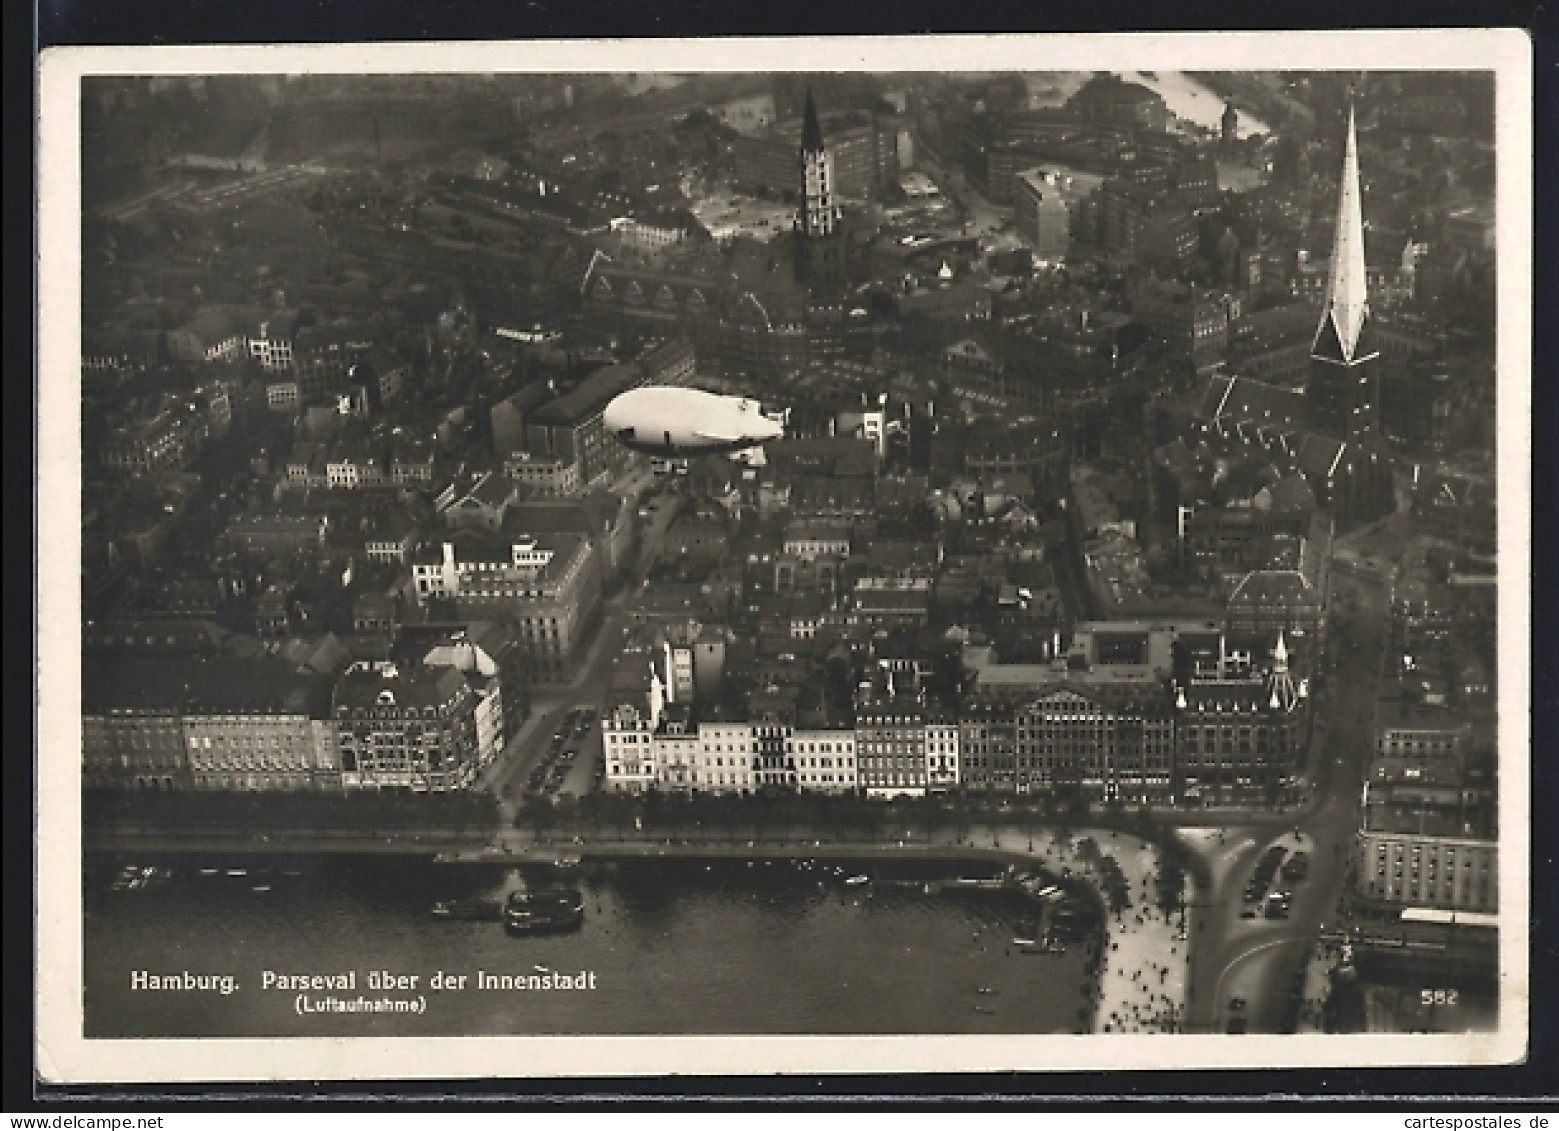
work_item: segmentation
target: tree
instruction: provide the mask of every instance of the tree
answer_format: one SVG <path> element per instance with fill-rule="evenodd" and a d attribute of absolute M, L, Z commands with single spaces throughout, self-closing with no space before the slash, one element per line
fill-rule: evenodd
<path fill-rule="evenodd" d="M 1158 871 L 1155 876 L 1155 882 L 1158 906 L 1167 916 L 1178 908 L 1182 899 L 1186 875 L 1179 861 L 1165 853 L 1160 855 Z"/>
<path fill-rule="evenodd" d="M 517 827 L 528 824 L 532 827 L 535 837 L 539 840 L 543 838 L 548 830 L 555 825 L 556 815 L 549 798 L 537 796 L 528 799 L 516 815 L 515 823 Z"/>

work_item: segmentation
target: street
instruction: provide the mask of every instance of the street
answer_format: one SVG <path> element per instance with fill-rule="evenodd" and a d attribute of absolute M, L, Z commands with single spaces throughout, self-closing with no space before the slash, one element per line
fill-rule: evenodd
<path fill-rule="evenodd" d="M 1349 604 L 1348 631 L 1334 633 L 1332 674 L 1315 707 L 1318 724 L 1311 755 L 1313 805 L 1280 835 L 1256 835 L 1236 828 L 1228 831 L 1225 844 L 1210 853 L 1215 882 L 1208 901 L 1194 910 L 1191 985 L 1187 1028 L 1199 1032 L 1226 1032 L 1231 998 L 1244 998 L 1246 1023 L 1252 1032 L 1287 1032 L 1294 1014 L 1290 993 L 1323 924 L 1334 921 L 1358 821 L 1361 789 L 1373 755 L 1373 717 L 1388 628 L 1387 593 L 1383 584 L 1369 575 L 1334 574 L 1334 598 Z M 1274 845 L 1308 852 L 1311 867 L 1302 882 L 1273 879 L 1273 888 L 1293 891 L 1287 919 L 1241 918 L 1246 906 L 1240 896 L 1261 854 Z"/>
<path fill-rule="evenodd" d="M 547 754 L 552 734 L 563 725 L 567 713 L 577 706 L 599 711 L 611 680 L 612 666 L 628 628 L 628 605 L 643 587 L 645 578 L 658 553 L 676 510 L 675 497 L 665 498 L 665 502 L 651 506 L 650 516 L 642 530 L 637 560 L 621 588 L 603 600 L 602 622 L 574 678 L 566 684 L 538 684 L 532 691 L 532 712 L 498 758 L 484 773 L 480 784 L 498 797 L 504 827 L 509 828 L 524 797 L 530 774 Z M 577 755 L 565 779 L 556 790 L 581 796 L 595 788 L 594 768 L 602 748 L 598 718 L 585 734 L 565 740 L 558 750 L 575 749 Z M 635 467 L 613 486 L 613 490 L 636 498 L 653 485 L 654 477 L 642 467 Z"/>

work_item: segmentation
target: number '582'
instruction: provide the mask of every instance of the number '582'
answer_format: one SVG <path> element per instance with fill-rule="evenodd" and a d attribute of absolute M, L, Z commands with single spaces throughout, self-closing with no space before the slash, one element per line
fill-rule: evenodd
<path fill-rule="evenodd" d="M 1459 993 L 1457 989 L 1430 989 L 1426 988 L 1421 990 L 1421 1005 L 1453 1005 L 1457 1004 Z"/>

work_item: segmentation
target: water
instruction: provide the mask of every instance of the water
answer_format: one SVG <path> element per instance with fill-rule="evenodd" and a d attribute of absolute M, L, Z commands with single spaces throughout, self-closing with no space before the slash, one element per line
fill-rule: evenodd
<path fill-rule="evenodd" d="M 1164 98 L 1167 109 L 1179 119 L 1212 131 L 1219 130 L 1226 101 L 1194 78 L 1182 72 L 1166 71 L 1151 72 L 1121 70 L 1113 72 L 1117 77 L 1146 86 Z M 1033 108 L 1059 108 L 1091 77 L 1088 72 L 1044 72 L 1029 74 L 1029 105 Z M 1242 109 L 1239 113 L 1236 131 L 1239 138 L 1270 133 L 1269 125 Z"/>
<path fill-rule="evenodd" d="M 1190 76 L 1180 72 L 1124 72 L 1115 72 L 1125 80 L 1138 83 L 1152 89 L 1163 98 L 1169 111 L 1181 120 L 1191 122 L 1205 129 L 1214 130 L 1219 128 L 1226 103 L 1224 99 Z M 1240 139 L 1271 132 L 1269 126 L 1246 110 L 1240 110 L 1235 132 Z"/>
<path fill-rule="evenodd" d="M 428 914 L 434 900 L 497 894 L 520 881 L 516 872 L 385 858 L 270 859 L 264 874 L 256 860 L 165 859 L 175 874 L 164 883 L 125 891 L 110 890 L 122 860 L 95 859 L 86 874 L 85 1009 L 87 1037 L 750 1033 L 1061 1033 L 1085 1031 L 1087 943 L 1072 944 L 1064 955 L 1027 955 L 1011 945 L 1016 922 L 1032 914 L 1032 905 L 1015 892 L 846 884 L 831 864 L 647 861 L 586 865 L 569 873 L 585 893 L 586 923 L 577 934 L 513 938 L 498 923 L 438 921 Z M 356 990 L 308 997 L 425 999 L 423 1013 L 297 1013 L 295 991 L 261 988 L 265 970 L 291 975 L 356 974 Z M 544 970 L 595 983 L 593 990 L 477 990 L 477 973 L 529 976 Z M 234 992 L 131 990 L 132 973 L 232 975 Z M 386 993 L 368 986 L 369 973 L 417 976 L 415 989 Z M 431 982 L 437 974 L 466 978 L 463 988 L 434 991 Z"/>

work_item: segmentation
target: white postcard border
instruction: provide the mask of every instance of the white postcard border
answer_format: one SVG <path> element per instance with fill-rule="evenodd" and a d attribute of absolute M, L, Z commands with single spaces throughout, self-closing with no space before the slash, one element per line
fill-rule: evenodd
<path fill-rule="evenodd" d="M 1525 33 L 1513 30 L 1422 31 L 529 42 L 520 43 L 56 48 L 44 52 L 39 67 L 38 342 L 37 719 L 37 1071 L 48 1082 L 183 1082 L 827 1073 L 970 1072 L 1189 1067 L 1420 1066 L 1512 1063 L 1525 1056 L 1529 1017 L 1529 644 L 1532 135 L 1531 49 Z M 1495 69 L 1496 74 L 1498 344 L 1500 873 L 1502 982 L 1499 1032 L 1432 1036 L 1300 1036 L 532 1037 L 89 1040 L 83 1039 L 80 803 L 79 572 L 80 191 L 79 92 L 83 76 L 320 71 L 340 73 L 750 71 L 1038 71 L 1156 67 L 1171 70 Z"/>

